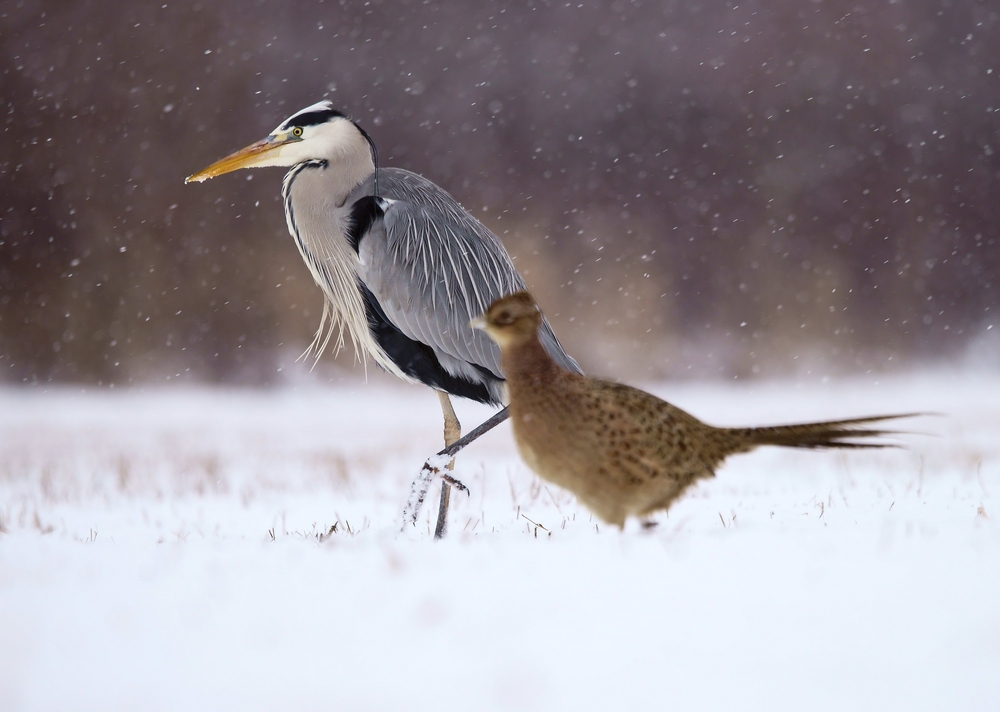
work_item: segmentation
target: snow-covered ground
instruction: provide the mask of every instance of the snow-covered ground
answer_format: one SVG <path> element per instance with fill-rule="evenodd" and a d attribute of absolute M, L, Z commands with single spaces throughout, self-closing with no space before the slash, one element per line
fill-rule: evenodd
<path fill-rule="evenodd" d="M 471 489 L 471 497 L 455 495 L 450 538 L 437 543 L 429 536 L 434 507 L 425 507 L 418 527 L 397 535 L 400 512 L 419 464 L 440 445 L 438 400 L 426 389 L 384 383 L 269 391 L 175 390 L 81 393 L 68 390 L 0 390 L 0 710 L 457 710 L 528 709 L 997 710 L 1000 701 L 1000 376 L 932 374 L 815 383 L 661 384 L 651 390 L 712 423 L 723 425 L 761 424 L 904 411 L 934 411 L 945 415 L 903 421 L 905 449 L 846 453 L 763 450 L 729 460 L 716 479 L 697 486 L 650 532 L 599 527 L 571 497 L 535 479 L 517 458 L 506 425 L 460 455 L 457 474 Z M 487 417 L 487 410 L 464 404 L 458 413 L 468 427 Z"/>

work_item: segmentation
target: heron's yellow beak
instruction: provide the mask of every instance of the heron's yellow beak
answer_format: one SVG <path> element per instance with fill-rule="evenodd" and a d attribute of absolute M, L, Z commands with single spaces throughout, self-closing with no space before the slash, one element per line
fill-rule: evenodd
<path fill-rule="evenodd" d="M 283 136 L 273 134 L 214 163 L 197 173 L 186 178 L 184 183 L 200 182 L 243 168 L 249 168 L 265 165 L 274 165 L 275 152 L 287 143 L 300 140 L 289 133 Z"/>

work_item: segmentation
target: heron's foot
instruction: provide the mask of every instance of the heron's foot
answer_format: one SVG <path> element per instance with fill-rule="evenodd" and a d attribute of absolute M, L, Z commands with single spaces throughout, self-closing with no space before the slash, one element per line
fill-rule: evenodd
<path fill-rule="evenodd" d="M 410 494 L 403 512 L 403 530 L 408 525 L 414 525 L 434 478 L 439 477 L 449 484 L 469 495 L 469 490 L 466 486 L 447 472 L 447 466 L 452 460 L 451 456 L 439 454 L 427 459 L 411 486 Z"/>

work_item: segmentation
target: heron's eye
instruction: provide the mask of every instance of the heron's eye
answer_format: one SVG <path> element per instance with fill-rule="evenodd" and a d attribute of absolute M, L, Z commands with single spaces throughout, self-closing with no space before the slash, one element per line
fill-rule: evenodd
<path fill-rule="evenodd" d="M 291 132 L 293 136 L 297 137 L 301 137 L 303 134 L 303 129 L 300 127 L 294 127 Z"/>

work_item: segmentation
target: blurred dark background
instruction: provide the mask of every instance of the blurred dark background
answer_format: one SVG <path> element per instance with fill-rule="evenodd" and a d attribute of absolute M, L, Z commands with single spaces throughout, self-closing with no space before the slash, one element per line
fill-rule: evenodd
<path fill-rule="evenodd" d="M 216 159 L 262 137 L 293 111 L 326 97 L 360 121 L 378 144 L 382 163 L 412 169 L 438 182 L 502 237 L 567 347 L 589 371 L 625 378 L 770 376 L 819 371 L 841 373 L 902 368 L 942 361 L 1000 363 L 1000 154 L 1000 6 L 991 0 L 667 2 L 358 2 L 267 0 L 180 2 L 2 0 L 0 7 L 2 138 L 0 145 L 0 381 L 121 384 L 179 379 L 260 384 L 284 379 L 318 323 L 322 301 L 287 234 L 279 197 L 281 169 L 245 171 L 187 187 L 182 179 Z M 320 374 L 353 366 L 349 349 L 336 360 L 325 356 Z"/>

